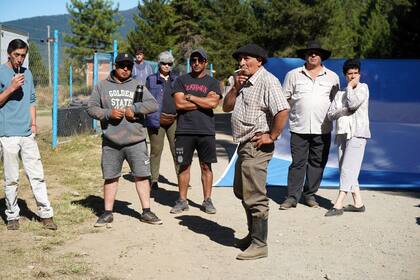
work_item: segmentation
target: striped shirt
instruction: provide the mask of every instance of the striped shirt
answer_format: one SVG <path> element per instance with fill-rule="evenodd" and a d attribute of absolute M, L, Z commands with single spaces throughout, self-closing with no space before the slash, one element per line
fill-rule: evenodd
<path fill-rule="evenodd" d="M 272 128 L 275 115 L 279 112 L 284 110 L 289 109 L 289 105 L 285 97 L 279 80 L 262 66 L 259 70 L 250 77 L 238 93 L 231 119 L 233 136 L 234 143 L 243 143 L 250 140 L 256 132 L 269 132 Z"/>

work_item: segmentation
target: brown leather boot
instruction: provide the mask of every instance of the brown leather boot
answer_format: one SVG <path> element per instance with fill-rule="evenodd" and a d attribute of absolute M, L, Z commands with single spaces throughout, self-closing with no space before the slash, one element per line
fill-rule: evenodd
<path fill-rule="evenodd" d="M 237 260 L 253 260 L 266 257 L 268 256 L 267 236 L 268 228 L 268 219 L 253 217 L 252 220 L 252 228 L 251 237 L 252 241 L 249 247 L 243 252 L 237 255 Z"/>
<path fill-rule="evenodd" d="M 50 218 L 45 218 L 41 219 L 42 224 L 45 229 L 53 230 L 57 230 L 58 227 L 57 226 L 54 222 L 52 217 Z"/>

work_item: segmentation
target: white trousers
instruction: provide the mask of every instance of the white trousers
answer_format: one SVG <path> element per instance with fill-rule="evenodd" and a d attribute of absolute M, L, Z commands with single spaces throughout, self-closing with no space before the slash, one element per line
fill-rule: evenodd
<path fill-rule="evenodd" d="M 43 168 L 37 143 L 33 135 L 25 137 L 0 137 L 0 141 L 2 148 L 3 158 L 5 190 L 6 209 L 5 213 L 7 217 L 7 220 L 12 220 L 19 219 L 19 215 L 20 209 L 17 202 L 17 196 L 19 185 L 19 159 L 22 159 L 24 169 L 31 186 L 33 194 L 35 198 L 38 209 L 38 216 L 41 218 L 49 218 L 53 216 L 53 210 L 48 199 L 46 183 L 45 185 Z"/>
<path fill-rule="evenodd" d="M 338 134 L 336 140 L 338 148 L 338 153 L 340 176 L 340 190 L 347 192 L 354 192 L 359 186 L 358 179 L 364 155 L 365 148 L 367 140 L 364 138 L 353 137 L 349 139 L 346 139 L 346 134 Z"/>

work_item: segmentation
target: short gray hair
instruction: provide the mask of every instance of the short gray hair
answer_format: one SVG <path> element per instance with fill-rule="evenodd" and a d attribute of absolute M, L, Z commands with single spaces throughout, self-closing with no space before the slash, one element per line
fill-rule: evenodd
<path fill-rule="evenodd" d="M 158 62 L 160 63 L 164 62 L 162 63 L 174 63 L 174 58 L 171 52 L 167 51 L 163 51 L 165 52 L 161 52 L 158 57 Z"/>

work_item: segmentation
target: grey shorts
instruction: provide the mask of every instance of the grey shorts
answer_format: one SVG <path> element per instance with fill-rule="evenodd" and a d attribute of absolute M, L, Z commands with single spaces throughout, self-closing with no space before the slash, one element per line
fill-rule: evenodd
<path fill-rule="evenodd" d="M 103 138 L 102 147 L 102 155 L 101 164 L 103 176 L 104 179 L 112 179 L 120 177 L 121 173 L 122 167 L 124 160 L 127 160 L 131 170 L 133 176 L 138 177 L 150 177 L 150 162 L 147 147 L 146 141 L 144 141 L 130 145 L 124 146 L 120 146 L 113 143 Z"/>

